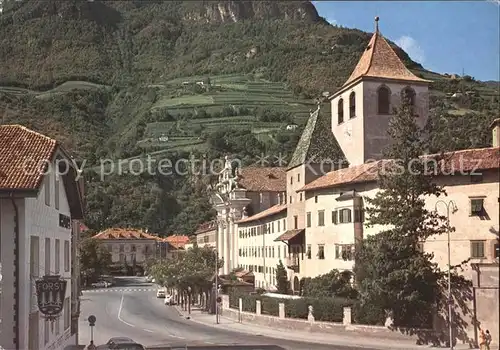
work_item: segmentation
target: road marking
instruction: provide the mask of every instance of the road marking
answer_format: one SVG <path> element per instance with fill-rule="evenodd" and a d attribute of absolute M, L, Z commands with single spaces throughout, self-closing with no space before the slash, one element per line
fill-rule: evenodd
<path fill-rule="evenodd" d="M 153 331 L 148 329 L 142 329 L 147 332 L 153 333 Z"/>
<path fill-rule="evenodd" d="M 171 334 L 168 336 L 173 337 L 179 339 L 184 339 L 186 338 L 178 336 Z"/>
<path fill-rule="evenodd" d="M 125 321 L 121 318 L 121 313 L 123 306 L 124 298 L 124 294 L 122 293 L 121 301 L 120 304 L 117 316 L 118 320 L 127 325 L 133 327 L 135 327 L 136 326 Z"/>

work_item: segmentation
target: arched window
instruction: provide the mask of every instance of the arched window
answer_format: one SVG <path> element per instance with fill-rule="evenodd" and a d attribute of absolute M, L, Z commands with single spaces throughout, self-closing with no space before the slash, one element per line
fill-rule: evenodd
<path fill-rule="evenodd" d="M 381 86 L 378 90 L 378 114 L 390 114 L 390 99 L 391 93 L 388 87 L 384 86 Z"/>
<path fill-rule="evenodd" d="M 402 94 L 402 99 L 406 99 L 409 103 L 411 107 L 415 107 L 415 92 L 412 88 L 408 87 L 407 87 L 403 89 Z"/>
<path fill-rule="evenodd" d="M 354 118 L 356 113 L 356 107 L 355 92 L 351 92 L 350 96 L 349 97 L 349 116 L 350 118 Z"/>
<path fill-rule="evenodd" d="M 339 124 L 343 123 L 344 119 L 344 112 L 343 99 L 341 98 L 338 102 L 338 124 Z"/>

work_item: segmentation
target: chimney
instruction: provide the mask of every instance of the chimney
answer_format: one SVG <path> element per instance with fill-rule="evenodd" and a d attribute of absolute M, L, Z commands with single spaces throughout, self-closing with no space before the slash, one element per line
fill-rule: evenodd
<path fill-rule="evenodd" d="M 499 147 L 500 145 L 500 118 L 496 118 L 491 124 L 490 127 L 492 130 L 492 147 Z"/>

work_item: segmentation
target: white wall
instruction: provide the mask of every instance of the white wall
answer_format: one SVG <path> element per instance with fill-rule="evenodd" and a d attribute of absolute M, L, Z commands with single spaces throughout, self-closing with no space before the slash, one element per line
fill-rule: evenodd
<path fill-rule="evenodd" d="M 29 335 L 36 336 L 36 330 L 29 331 L 29 321 L 30 313 L 35 314 L 38 310 L 35 293 L 35 281 L 37 276 L 30 276 L 30 236 L 37 236 L 39 241 L 38 262 L 38 277 L 47 274 L 56 274 L 55 243 L 59 238 L 59 275 L 67 280 L 66 296 L 71 306 L 71 229 L 64 228 L 59 226 L 59 213 L 70 217 L 69 207 L 62 178 L 59 182 L 59 210 L 55 206 L 55 174 L 47 174 L 36 198 L 18 199 L 19 205 L 20 259 L 20 313 L 19 317 L 20 349 L 29 349 Z M 13 283 L 13 267 L 9 262 L 13 261 L 13 231 L 14 220 L 12 205 L 9 200 L 3 199 L 1 203 L 2 217 L 1 221 L 2 241 L 2 263 L 4 271 L 9 278 L 3 281 L 4 286 L 9 285 L 2 293 L 2 310 L 12 309 L 14 292 Z M 53 323 L 53 327 L 47 322 L 48 336 L 45 340 L 45 321 L 39 314 L 38 327 L 38 345 L 41 350 L 60 349 L 70 344 L 76 344 L 75 336 L 70 336 L 71 328 L 71 307 L 63 311 L 58 321 Z M 13 341 L 14 335 L 12 331 L 13 321 L 10 325 L 5 316 L 2 325 L 2 346 L 9 349 L 14 347 Z M 50 266 L 45 266 L 45 238 L 50 238 Z M 64 257 L 65 241 L 69 242 L 69 262 L 66 272 Z M 50 186 L 48 206 L 45 201 L 45 186 Z M 67 328 L 64 329 L 65 313 L 69 314 Z M 2 317 L 8 314 L 4 311 Z"/>

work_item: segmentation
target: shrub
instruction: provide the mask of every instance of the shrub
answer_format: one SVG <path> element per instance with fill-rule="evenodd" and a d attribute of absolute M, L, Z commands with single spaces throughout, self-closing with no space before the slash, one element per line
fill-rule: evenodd
<path fill-rule="evenodd" d="M 260 297 L 261 303 L 261 313 L 264 314 L 274 316 L 278 316 L 279 314 L 279 303 L 283 302 L 282 300 L 274 298 L 266 297 L 262 297 L 261 299 Z"/>
<path fill-rule="evenodd" d="M 384 325 L 385 321 L 385 311 L 379 306 L 374 304 L 362 303 L 357 302 L 352 309 L 352 322 L 356 324 L 373 325 Z"/>

